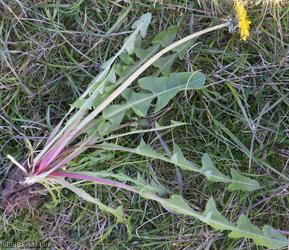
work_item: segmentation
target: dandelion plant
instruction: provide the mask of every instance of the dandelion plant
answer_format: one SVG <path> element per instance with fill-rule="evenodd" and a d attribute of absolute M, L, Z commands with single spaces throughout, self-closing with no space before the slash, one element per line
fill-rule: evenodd
<path fill-rule="evenodd" d="M 216 168 L 209 155 L 204 152 L 201 162 L 201 166 L 186 158 L 178 145 L 174 144 L 171 156 L 150 147 L 143 139 L 136 148 L 129 148 L 113 143 L 114 139 L 135 133 L 157 131 L 171 129 L 184 124 L 172 121 L 170 125 L 162 126 L 156 123 L 154 127 L 142 131 L 134 130 L 121 134 L 116 133 L 122 128 L 129 128 L 135 122 L 131 117 L 145 118 L 149 113 L 154 114 L 164 109 L 178 93 L 191 90 L 200 91 L 205 88 L 205 76 L 201 71 L 187 72 L 171 72 L 173 63 L 177 58 L 182 60 L 185 52 L 197 38 L 205 34 L 231 26 L 230 21 L 196 32 L 179 40 L 175 41 L 178 30 L 178 26 L 173 26 L 158 34 L 152 41 L 150 47 L 142 48 L 142 41 L 145 37 L 151 20 L 151 13 L 146 13 L 132 25 L 132 32 L 125 40 L 119 51 L 102 65 L 102 70 L 92 81 L 87 89 L 71 106 L 70 110 L 58 125 L 53 129 L 42 150 L 38 151 L 36 157 L 25 167 L 15 161 L 12 156 L 7 156 L 26 174 L 22 184 L 27 186 L 39 183 L 48 188 L 52 185 L 57 185 L 70 190 L 86 201 L 96 204 L 101 210 L 113 214 L 119 222 L 126 222 L 122 207 L 114 208 L 104 204 L 71 181 L 76 180 L 92 182 L 96 184 L 109 186 L 135 193 L 144 199 L 155 201 L 170 212 L 193 217 L 207 224 L 216 230 L 229 231 L 229 237 L 236 238 L 250 238 L 258 245 L 277 249 L 287 245 L 287 239 L 281 234 L 270 226 L 266 225 L 261 229 L 253 225 L 246 215 L 241 215 L 236 222 L 232 222 L 227 219 L 218 211 L 213 196 L 209 199 L 203 212 L 196 211 L 179 195 L 172 194 L 167 198 L 169 191 L 157 181 L 149 181 L 139 175 L 134 178 L 124 174 L 111 171 L 71 171 L 69 167 L 71 162 L 75 160 L 87 150 L 124 151 L 151 159 L 156 159 L 169 163 L 184 171 L 197 173 L 203 176 L 207 181 L 223 183 L 231 193 L 235 191 L 253 192 L 262 188 L 257 180 L 250 178 L 232 168 L 230 174 L 226 174 Z M 139 77 L 150 67 L 154 67 L 154 74 Z"/>

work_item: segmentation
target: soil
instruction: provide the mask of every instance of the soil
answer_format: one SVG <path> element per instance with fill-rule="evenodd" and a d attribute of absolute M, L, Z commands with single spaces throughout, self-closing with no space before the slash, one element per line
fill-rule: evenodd
<path fill-rule="evenodd" d="M 1 204 L 7 214 L 12 214 L 20 212 L 23 208 L 34 208 L 38 207 L 43 204 L 47 196 L 46 197 L 44 190 L 46 189 L 40 184 L 36 184 L 29 186 L 25 186 L 20 183 L 24 180 L 23 172 L 18 168 L 12 168 L 9 172 L 6 179 L 2 184 L 2 200 Z"/>

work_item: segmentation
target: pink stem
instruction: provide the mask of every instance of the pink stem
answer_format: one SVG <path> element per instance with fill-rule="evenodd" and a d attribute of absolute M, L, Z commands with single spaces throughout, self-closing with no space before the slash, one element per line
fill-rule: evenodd
<path fill-rule="evenodd" d="M 60 169 L 61 168 L 72 160 L 84 151 L 87 149 L 85 148 L 81 149 L 83 150 L 77 150 L 76 148 L 74 152 L 72 147 L 67 149 L 64 149 L 63 151 L 56 160 L 54 163 L 45 168 L 45 170 L 48 170 L 52 168 L 52 167 L 56 167 L 56 169 Z M 68 152 L 73 152 L 69 154 L 65 156 L 63 155 L 66 153 L 70 153 Z M 39 174 L 36 170 L 36 175 Z"/>
<path fill-rule="evenodd" d="M 114 181 L 102 178 L 90 176 L 88 175 L 78 173 L 66 172 L 62 172 L 56 171 L 50 174 L 50 176 L 52 176 L 57 177 L 57 176 L 61 177 L 65 177 L 73 179 L 78 179 L 83 180 L 92 181 L 98 184 L 104 185 L 111 186 L 118 188 L 124 189 L 135 193 L 139 193 L 137 189 L 133 187 L 117 181 Z"/>
<path fill-rule="evenodd" d="M 77 147 L 73 146 L 68 148 L 62 150 L 62 151 L 55 160 L 55 161 L 45 168 L 47 170 L 61 163 L 65 158 L 66 156 L 67 158 L 69 154 L 70 155 L 76 148 Z"/>
<path fill-rule="evenodd" d="M 45 154 L 38 167 L 36 170 L 36 174 L 39 174 L 45 170 L 55 159 L 59 154 L 65 147 L 69 142 L 73 136 L 74 135 L 67 135 L 61 142 L 55 145 Z"/>

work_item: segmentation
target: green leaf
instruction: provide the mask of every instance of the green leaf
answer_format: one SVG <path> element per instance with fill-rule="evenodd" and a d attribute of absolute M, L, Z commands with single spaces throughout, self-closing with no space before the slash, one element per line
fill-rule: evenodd
<path fill-rule="evenodd" d="M 122 121 L 125 113 L 125 110 L 119 111 L 119 109 L 120 105 L 109 105 L 103 112 L 103 117 L 111 122 L 111 126 L 110 130 L 114 130 L 118 128 Z M 111 113 L 114 113 L 113 117 L 112 115 L 111 117 Z"/>
<path fill-rule="evenodd" d="M 129 37 L 126 38 L 124 43 L 125 47 L 125 49 L 130 56 L 134 51 L 135 47 L 135 41 L 138 33 L 136 32 L 132 33 Z"/>
<path fill-rule="evenodd" d="M 164 207 L 170 211 L 180 214 L 187 215 L 192 215 L 192 213 L 196 213 L 195 212 L 180 195 L 173 195 L 168 199 L 166 201 Z"/>
<path fill-rule="evenodd" d="M 131 131 L 121 134 L 117 134 L 109 136 L 104 139 L 99 141 L 100 142 L 105 140 L 106 141 L 113 139 L 114 139 L 130 135 L 139 134 L 141 134 L 149 132 L 153 132 L 158 131 L 165 130 L 185 125 L 186 123 L 179 122 L 173 121 L 171 121 L 171 124 L 166 126 L 161 126 L 156 122 L 154 127 L 147 129 L 137 129 L 133 130 L 133 128 Z"/>
<path fill-rule="evenodd" d="M 125 216 L 124 218 L 123 210 L 121 206 L 115 209 L 112 208 L 105 205 L 98 199 L 90 195 L 85 191 L 84 190 L 73 185 L 60 178 L 54 178 L 52 179 L 63 187 L 68 189 L 76 194 L 81 198 L 86 201 L 96 204 L 102 211 L 111 213 L 112 214 L 119 220 L 117 221 L 124 222 L 125 220 Z"/>
<path fill-rule="evenodd" d="M 208 154 L 204 154 L 202 158 L 202 169 L 196 164 L 186 159 L 183 154 L 180 148 L 175 144 L 174 145 L 173 154 L 171 158 L 169 158 L 163 154 L 156 151 L 149 146 L 142 140 L 140 144 L 136 149 L 132 148 L 121 147 L 117 145 L 113 144 L 104 143 L 97 146 L 104 149 L 113 150 L 117 150 L 129 152 L 133 153 L 154 159 L 162 160 L 169 163 L 173 164 L 184 170 L 189 171 L 200 173 L 206 176 L 209 181 L 216 182 L 230 183 L 228 190 L 231 191 L 239 190 L 248 191 L 253 191 L 261 187 L 258 182 L 249 178 L 242 177 L 237 171 L 231 170 L 232 178 L 223 174 L 215 167 Z"/>
<path fill-rule="evenodd" d="M 271 227 L 266 225 L 263 227 L 262 231 L 258 228 L 251 224 L 251 223 L 247 217 L 243 215 L 240 216 L 236 225 L 228 220 L 217 210 L 216 205 L 212 196 L 208 201 L 206 205 L 205 211 L 201 214 L 192 209 L 184 200 L 181 196 L 177 195 L 173 195 L 170 199 L 163 199 L 152 193 L 147 192 L 140 195 L 147 199 L 155 200 L 161 204 L 165 208 L 170 211 L 180 214 L 191 216 L 196 218 L 200 220 L 209 225 L 215 229 L 223 231 L 223 230 L 227 230 L 231 231 L 228 237 L 237 238 L 247 238 L 252 239 L 258 245 L 267 247 L 271 249 L 279 249 L 288 245 L 288 241 L 286 237 L 279 233 Z"/>
<path fill-rule="evenodd" d="M 142 60 L 147 60 L 148 58 L 148 54 L 150 57 L 158 51 L 159 47 L 159 45 L 155 45 L 155 46 L 150 47 L 146 49 L 138 48 L 135 49 L 135 53 L 138 58 Z"/>
<path fill-rule="evenodd" d="M 119 51 L 111 58 L 102 65 L 102 68 L 105 69 L 111 66 L 116 59 L 123 53 L 124 53 L 126 50 L 128 54 L 132 54 L 134 50 L 135 46 L 138 41 L 138 35 L 140 32 L 140 35 L 144 38 L 146 34 L 147 30 L 148 27 L 152 17 L 150 13 L 147 13 L 143 15 L 138 20 L 133 23 L 132 28 L 135 29 L 125 40 L 123 45 Z"/>
<path fill-rule="evenodd" d="M 39 159 L 45 154 L 51 145 L 57 141 L 64 132 L 66 130 L 72 129 L 78 125 L 82 120 L 92 106 L 95 102 L 97 103 L 100 98 L 106 83 L 112 80 L 114 82 L 115 80 L 114 75 L 108 76 L 112 66 L 115 61 L 120 55 L 126 51 L 130 54 L 133 52 L 137 39 L 139 32 L 142 37 L 146 36 L 146 32 L 151 19 L 151 13 L 143 14 L 140 19 L 135 22 L 132 27 L 132 28 L 136 29 L 130 34 L 130 36 L 126 38 L 124 43 L 121 49 L 111 58 L 104 63 L 101 67 L 103 70 L 92 81 L 90 85 L 87 89 L 79 98 L 79 100 L 86 100 L 81 105 L 79 109 L 66 123 L 65 127 L 54 137 L 38 155 L 35 159 L 35 164 L 38 163 Z M 69 112 L 69 113 L 79 105 L 80 105 L 79 101 L 76 106 L 73 104 Z M 75 137 L 80 135 L 82 133 L 74 129 Z"/>
<path fill-rule="evenodd" d="M 245 191 L 253 191 L 259 189 L 260 187 L 259 183 L 255 180 L 253 180 L 247 177 L 244 177 L 234 169 L 231 169 L 231 178 L 221 173 L 214 165 L 208 154 L 204 154 L 202 158 L 202 166 L 201 171 L 208 179 L 209 180 L 215 182 L 219 182 L 230 183 L 227 188 L 230 191 L 242 190 Z"/>
<path fill-rule="evenodd" d="M 264 225 L 266 226 L 263 226 L 262 230 L 264 237 L 268 239 L 268 238 L 270 239 L 263 242 L 262 242 L 264 246 L 266 246 L 273 249 L 274 248 L 278 249 L 288 245 L 289 244 L 288 239 L 285 235 L 283 235 L 269 225 Z"/>
<path fill-rule="evenodd" d="M 154 200 L 161 204 L 164 208 L 171 212 L 173 212 L 179 214 L 191 216 L 201 219 L 202 218 L 201 214 L 197 212 L 189 206 L 185 200 L 179 195 L 172 195 L 169 199 L 165 199 L 158 196 L 152 192 L 148 192 L 144 190 L 145 191 L 140 191 L 139 195 L 144 198 L 147 199 Z"/>
<path fill-rule="evenodd" d="M 126 38 L 124 44 L 122 48 L 118 53 L 117 56 L 119 55 L 125 50 L 129 53 L 127 54 L 132 54 L 134 50 L 136 41 L 136 39 L 139 32 L 143 38 L 146 36 L 147 29 L 151 20 L 151 13 L 147 13 L 143 15 L 142 15 L 139 20 L 135 21 L 132 26 L 133 30 L 134 28 L 135 30 L 130 36 Z"/>
<path fill-rule="evenodd" d="M 247 177 L 243 177 L 239 172 L 232 168 L 230 169 L 232 178 L 235 181 L 228 185 L 228 190 L 233 191 L 237 190 L 252 191 L 259 189 L 261 187 L 258 182 Z"/>
<path fill-rule="evenodd" d="M 151 103 L 149 100 L 152 100 L 151 94 L 139 92 L 140 93 L 135 92 L 131 89 L 125 89 L 127 90 L 123 91 L 122 96 L 127 100 L 127 104 L 130 105 L 129 108 L 132 108 L 136 114 L 142 117 L 145 117 L 147 114 Z M 139 102 L 139 100 L 148 100 L 148 101 Z"/>
<path fill-rule="evenodd" d="M 71 108 L 80 108 L 84 105 L 87 100 L 88 99 L 78 99 L 80 98 L 76 99 L 71 105 L 70 104 Z"/>
<path fill-rule="evenodd" d="M 212 196 L 207 203 L 204 212 L 200 213 L 191 208 L 185 200 L 180 195 L 172 195 L 169 199 L 165 199 L 158 196 L 156 192 L 162 191 L 162 187 L 148 184 L 144 178 L 139 175 L 136 180 L 122 174 L 115 174 L 104 171 L 99 173 L 87 172 L 89 175 L 96 176 L 105 177 L 109 176 L 124 181 L 128 181 L 136 184 L 139 188 L 139 195 L 143 198 L 156 201 L 162 205 L 167 210 L 175 213 L 194 217 L 209 225 L 215 229 L 223 231 L 223 230 L 227 230 L 231 231 L 228 237 L 235 238 L 248 238 L 253 240 L 258 245 L 267 247 L 271 249 L 279 249 L 288 245 L 288 239 L 270 226 L 265 225 L 262 230 L 252 224 L 245 215 L 241 215 L 238 220 L 236 225 L 228 220 L 217 210 L 216 205 Z M 111 213 L 117 217 L 119 221 L 125 221 L 121 206 L 116 209 L 108 207 L 100 202 L 99 200 L 91 196 L 82 189 L 76 187 L 60 178 L 53 178 L 53 181 L 74 192 L 83 199 L 98 205 L 101 210 Z"/>
<path fill-rule="evenodd" d="M 187 160 L 184 156 L 180 148 L 175 144 L 174 143 L 173 154 L 171 160 L 175 165 L 180 167 L 181 169 L 190 171 L 194 171 L 198 172 L 200 171 L 198 167 L 195 163 L 192 162 Z"/>
<path fill-rule="evenodd" d="M 216 229 L 221 230 L 226 230 L 229 228 L 234 227 L 234 224 L 229 221 L 217 210 L 216 205 L 213 198 L 211 196 L 206 205 L 205 210 L 202 215 L 204 216 L 204 217 L 203 221 L 207 224 Z"/>
<path fill-rule="evenodd" d="M 150 106 L 153 100 L 157 97 L 157 101 L 155 111 L 156 112 L 160 111 L 179 91 L 193 89 L 199 89 L 204 86 L 205 78 L 203 74 L 199 72 L 189 73 L 188 71 L 183 73 L 173 73 L 166 77 L 147 77 L 139 79 L 139 84 L 141 88 L 149 91 L 150 92 L 144 91 L 134 92 L 133 90 L 128 88 L 122 94 L 126 100 L 126 102 L 122 104 L 116 105 L 110 105 L 114 107 L 110 109 L 110 106 L 104 110 L 104 117 L 113 123 L 113 126 L 116 126 L 124 115 L 125 112 L 130 109 L 133 109 L 136 114 L 142 117 L 145 117 Z"/>
<path fill-rule="evenodd" d="M 136 149 L 132 148 L 128 148 L 119 146 L 114 144 L 110 144 L 106 143 L 100 144 L 97 146 L 100 148 L 111 150 L 117 150 L 129 152 L 133 153 L 154 159 L 162 160 L 169 163 L 173 164 L 184 170 L 191 171 L 203 174 L 207 171 L 203 171 L 200 167 L 199 169 L 198 165 L 186 159 L 180 149 L 177 145 L 174 145 L 174 149 L 173 154 L 171 159 L 167 157 L 163 154 L 156 151 L 149 146 L 142 140 L 140 144 Z M 218 180 L 219 182 L 223 181 L 224 182 L 230 182 L 230 178 L 223 175 L 218 171 L 211 171 L 210 169 L 210 180 Z"/>
<path fill-rule="evenodd" d="M 135 153 L 136 153 L 143 156 L 149 157 L 153 159 L 157 159 L 166 160 L 166 157 L 159 153 L 154 150 L 149 146 L 142 140 L 141 141 L 140 145 L 136 148 Z"/>
<path fill-rule="evenodd" d="M 166 56 L 159 59 L 153 64 L 155 67 L 159 68 L 160 72 L 165 76 L 169 75 L 171 72 L 171 68 L 175 59 L 177 55 L 178 54 L 173 54 Z"/>
<path fill-rule="evenodd" d="M 157 159 L 165 161 L 176 165 L 182 169 L 185 170 L 192 171 L 196 171 L 198 172 L 199 170 L 195 164 L 185 159 L 179 147 L 175 144 L 174 147 L 174 152 L 171 159 L 168 158 L 162 154 L 155 151 L 142 140 L 141 141 L 140 145 L 136 148 L 135 153 L 154 159 Z"/>
<path fill-rule="evenodd" d="M 166 188 L 165 188 L 161 185 L 155 181 L 153 180 L 147 180 L 142 176 L 141 176 L 139 172 L 137 175 L 137 181 L 131 181 L 135 183 L 140 191 L 141 192 L 150 192 L 161 195 L 168 192 L 167 191 Z"/>
<path fill-rule="evenodd" d="M 146 35 L 148 26 L 149 26 L 152 16 L 151 13 L 147 13 L 143 15 L 142 15 L 139 20 L 135 21 L 132 26 L 132 28 L 136 29 L 136 30 L 138 29 L 139 30 L 142 37 L 144 38 Z"/>
<path fill-rule="evenodd" d="M 271 249 L 279 249 L 287 245 L 288 241 L 286 237 L 275 230 L 270 226 L 266 225 L 264 226 L 262 230 L 252 224 L 249 219 L 245 215 L 241 215 L 238 220 L 237 223 L 237 230 L 233 230 L 229 235 L 229 237 L 234 238 L 243 238 L 243 237 L 252 239 L 257 245 L 263 246 L 267 247 Z"/>
<path fill-rule="evenodd" d="M 253 225 L 250 221 L 245 215 L 241 215 L 238 220 L 237 223 L 237 228 L 241 230 L 239 231 L 232 231 L 229 235 L 229 237 L 234 238 L 239 238 L 243 237 L 247 238 L 251 238 L 252 235 L 258 236 L 262 236 L 262 231 L 257 227 Z"/>
<path fill-rule="evenodd" d="M 103 170 L 105 171 L 95 172 L 87 171 L 75 172 L 73 173 L 79 174 L 83 174 L 88 176 L 104 178 L 113 178 L 119 181 L 127 183 L 130 183 L 134 185 L 140 190 L 145 190 L 148 192 L 153 192 L 153 193 L 161 195 L 167 192 L 166 188 L 161 185 L 153 180 L 146 179 L 139 173 L 137 173 L 137 178 L 135 179 L 128 176 L 121 172 L 115 173 L 108 171 Z"/>
<path fill-rule="evenodd" d="M 204 154 L 202 158 L 202 166 L 201 171 L 208 179 L 209 180 L 215 182 L 226 182 L 230 181 L 230 178 L 227 176 L 223 174 L 215 167 L 208 154 Z"/>
<path fill-rule="evenodd" d="M 172 43 L 174 40 L 178 31 L 179 31 L 179 27 L 177 26 L 171 26 L 166 30 L 159 33 L 152 41 L 153 44 L 160 44 L 164 47 L 165 47 Z"/>
<path fill-rule="evenodd" d="M 124 54 L 120 55 L 120 58 L 123 63 L 128 64 L 133 64 L 135 63 L 134 59 L 130 56 L 129 55 L 128 53 L 122 53 Z"/>
<path fill-rule="evenodd" d="M 166 77 L 158 77 L 160 78 L 152 77 L 147 77 L 143 78 L 138 81 L 140 87 L 153 93 L 153 97 L 157 98 L 156 106 L 154 112 L 157 112 L 167 105 L 170 100 L 180 91 L 194 89 L 200 89 L 204 87 L 205 79 L 205 75 L 200 72 L 195 72 L 191 73 L 187 72 L 181 73 L 173 73 Z"/>
<path fill-rule="evenodd" d="M 154 55 L 158 52 L 160 46 L 158 45 L 145 49 L 135 48 L 134 52 L 140 60 L 135 63 L 136 64 L 130 65 L 125 65 L 125 68 L 123 64 L 117 64 L 116 67 L 117 74 L 119 75 L 119 78 L 116 84 L 117 85 L 119 85 L 125 80 L 134 72 L 140 67 L 148 60 Z"/>

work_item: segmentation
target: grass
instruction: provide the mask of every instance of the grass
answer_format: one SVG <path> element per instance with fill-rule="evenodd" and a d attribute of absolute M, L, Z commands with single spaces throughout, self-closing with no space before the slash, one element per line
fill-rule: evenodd
<path fill-rule="evenodd" d="M 252 156 L 267 162 L 273 168 L 288 177 L 289 142 L 288 137 L 288 78 L 288 36 L 289 4 L 285 0 L 282 6 L 261 5 L 249 7 L 249 15 L 253 25 L 249 41 L 245 43 L 239 40 L 239 35 L 221 31 L 214 32 L 198 40 L 195 46 L 185 54 L 185 60 L 174 63 L 174 70 L 202 70 L 207 76 L 208 87 L 203 91 L 179 94 L 169 106 L 158 114 L 147 118 L 149 122 L 156 120 L 163 122 L 174 120 L 190 123 L 188 125 L 163 132 L 144 134 L 145 139 L 156 149 L 162 149 L 165 144 L 155 137 L 160 137 L 171 150 L 174 141 L 181 147 L 187 158 L 199 162 L 203 153 L 207 152 L 222 171 L 228 173 L 231 166 L 255 178 L 264 185 L 263 191 L 250 193 L 228 192 L 224 185 L 208 183 L 198 175 L 182 171 L 183 195 L 198 210 L 203 210 L 206 201 L 211 194 L 216 200 L 219 210 L 234 222 L 242 212 L 247 214 L 257 226 L 268 224 L 280 230 L 288 230 L 288 181 L 271 171 L 261 162 L 254 161 Z M 171 25 L 181 25 L 180 38 L 190 33 L 222 22 L 222 18 L 234 15 L 230 3 L 204 0 L 192 3 L 184 1 L 164 1 L 163 5 L 149 1 L 135 1 L 128 10 L 129 4 L 115 1 L 82 1 L 60 4 L 56 2 L 31 4 L 32 0 L 25 2 L 12 1 L 9 5 L 4 1 L 0 1 L 0 36 L 1 68 L 0 87 L 0 171 L 2 181 L 12 166 L 5 156 L 10 153 L 18 160 L 25 159 L 30 152 L 46 138 L 51 130 L 64 115 L 70 105 L 86 88 L 88 83 L 99 70 L 100 64 L 113 55 L 120 47 L 133 22 L 147 11 L 152 12 L 153 20 L 149 30 L 148 41 L 156 34 Z M 225 233 L 213 230 L 197 220 L 170 213 L 154 202 L 146 201 L 131 193 L 89 183 L 84 185 L 87 191 L 112 207 L 123 206 L 130 219 L 130 225 L 117 224 L 111 215 L 99 211 L 95 205 L 84 202 L 68 191 L 63 190 L 41 208 L 23 212 L 19 215 L 9 217 L 1 210 L 0 239 L 18 242 L 45 241 L 56 248 L 83 249 L 245 249 L 258 249 L 248 240 L 228 240 Z M 95 156 L 90 152 L 81 157 L 81 167 L 78 160 L 72 166 L 97 169 L 121 169 L 131 176 L 138 172 L 156 179 L 175 193 L 180 193 L 180 186 L 175 177 L 175 170 L 163 162 L 152 161 L 124 152 L 111 153 L 104 152 L 102 157 Z M 118 144 L 134 148 L 139 142 L 141 134 L 119 139 Z M 248 149 L 249 155 L 243 152 L 241 143 Z M 232 134 L 227 134 L 223 127 L 229 129 Z"/>

